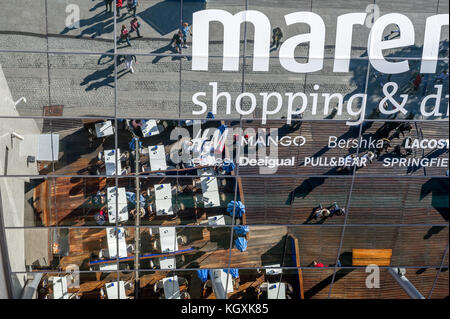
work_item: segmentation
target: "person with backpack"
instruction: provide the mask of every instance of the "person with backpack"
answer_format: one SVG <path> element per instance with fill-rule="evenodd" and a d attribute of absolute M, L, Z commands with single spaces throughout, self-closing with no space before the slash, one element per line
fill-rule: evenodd
<path fill-rule="evenodd" d="M 139 38 L 141 38 L 140 29 L 141 25 L 137 18 L 133 18 L 130 23 L 130 33 L 136 31 L 138 39 Z"/>
<path fill-rule="evenodd" d="M 128 46 L 131 46 L 131 44 L 129 40 L 129 31 L 127 29 L 125 25 L 122 25 L 120 36 L 119 40 L 118 40 L 117 44 L 121 44 L 124 40 L 127 42 Z"/>

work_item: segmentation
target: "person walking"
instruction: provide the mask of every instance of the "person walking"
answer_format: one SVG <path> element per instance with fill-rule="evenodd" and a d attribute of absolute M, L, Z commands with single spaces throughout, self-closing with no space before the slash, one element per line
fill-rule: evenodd
<path fill-rule="evenodd" d="M 436 83 L 442 84 L 448 77 L 448 72 L 449 71 L 445 70 L 439 74 L 436 79 Z"/>
<path fill-rule="evenodd" d="M 182 32 L 180 29 L 173 37 L 170 44 L 171 46 L 173 43 L 173 46 L 180 55 L 181 51 L 182 36 Z"/>
<path fill-rule="evenodd" d="M 134 55 L 126 55 L 125 58 L 125 62 L 127 70 L 131 72 L 132 73 L 134 73 L 133 64 L 134 61 L 136 64 L 136 56 Z"/>
<path fill-rule="evenodd" d="M 124 40 L 127 42 L 128 46 L 131 46 L 131 44 L 129 40 L 129 32 L 125 25 L 122 25 L 120 36 L 118 41 L 117 44 L 121 44 Z"/>
<path fill-rule="evenodd" d="M 113 12 L 113 8 L 112 6 L 113 0 L 104 0 L 106 9 L 106 12 L 111 12 L 111 13 Z"/>
<path fill-rule="evenodd" d="M 183 48 L 188 48 L 187 44 L 187 40 L 188 32 L 192 37 L 192 33 L 188 23 L 186 22 L 184 22 L 181 29 L 183 42 Z"/>
<path fill-rule="evenodd" d="M 141 25 L 137 18 L 136 17 L 132 19 L 130 23 L 130 33 L 132 33 L 136 31 L 138 39 L 142 37 L 140 33 L 140 29 Z"/>
<path fill-rule="evenodd" d="M 283 34 L 282 29 L 279 27 L 277 27 L 273 29 L 272 42 L 271 48 L 274 47 L 276 51 L 279 47 L 281 43 L 281 38 L 282 40 Z"/>
<path fill-rule="evenodd" d="M 116 0 L 116 16 L 119 17 L 120 17 L 120 9 L 122 8 L 123 4 L 123 0 Z"/>
<path fill-rule="evenodd" d="M 132 12 L 132 16 L 135 17 L 136 17 L 136 12 L 138 4 L 138 1 L 136 0 L 127 0 L 127 3 L 128 13 Z"/>
<path fill-rule="evenodd" d="M 345 214 L 345 208 L 340 208 L 336 201 L 335 201 L 330 209 L 330 211 L 331 215 L 344 216 Z"/>

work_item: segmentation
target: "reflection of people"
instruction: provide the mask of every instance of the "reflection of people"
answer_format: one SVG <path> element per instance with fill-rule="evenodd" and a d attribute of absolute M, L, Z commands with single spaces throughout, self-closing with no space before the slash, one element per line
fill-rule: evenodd
<path fill-rule="evenodd" d="M 127 42 L 128 46 L 131 46 L 131 44 L 129 40 L 129 32 L 126 27 L 127 26 L 123 25 L 122 26 L 119 39 L 117 43 L 117 44 L 121 44 L 124 40 Z"/>
<path fill-rule="evenodd" d="M 448 77 L 447 70 L 445 70 L 439 74 L 436 79 L 436 83 L 438 83 L 442 84 Z"/>
<path fill-rule="evenodd" d="M 336 202 L 334 202 L 332 207 L 330 209 L 331 214 L 339 216 L 341 216 L 345 215 L 345 208 L 340 208 Z"/>
<path fill-rule="evenodd" d="M 134 18 L 136 16 L 136 12 L 137 6 L 138 5 L 137 0 L 127 0 L 127 6 L 129 14 L 131 11 Z"/>
<path fill-rule="evenodd" d="M 181 53 L 182 34 L 182 32 L 180 29 L 173 37 L 170 43 L 171 46 L 173 43 L 173 47 L 176 49 L 177 53 Z"/>
<path fill-rule="evenodd" d="M 331 213 L 330 212 L 328 209 L 324 208 L 323 209 L 321 204 L 320 207 L 315 211 L 314 216 L 315 219 L 321 218 L 325 218 L 329 217 Z"/>
<path fill-rule="evenodd" d="M 130 33 L 136 31 L 137 37 L 139 38 L 141 37 L 140 30 L 141 25 L 137 18 L 133 18 L 130 23 Z"/>
<path fill-rule="evenodd" d="M 122 8 L 123 4 L 123 0 L 116 0 L 116 13 L 117 17 L 120 17 L 120 9 Z"/>
<path fill-rule="evenodd" d="M 136 56 L 134 55 L 126 55 L 125 57 L 125 61 L 126 69 L 130 71 L 132 72 L 130 73 L 134 73 L 133 64 L 134 61 L 136 64 Z"/>
<path fill-rule="evenodd" d="M 187 38 L 188 32 L 192 37 L 192 33 L 191 31 L 188 23 L 186 22 L 184 22 L 181 29 L 182 33 L 183 43 L 183 48 L 188 48 L 187 43 Z"/>
<path fill-rule="evenodd" d="M 101 226 L 105 224 L 106 223 L 107 215 L 103 210 L 100 210 L 94 217 L 97 224 Z"/>
<path fill-rule="evenodd" d="M 313 261 L 312 265 L 314 266 L 312 267 L 316 267 L 320 268 L 325 267 L 323 263 L 317 261 Z"/>
<path fill-rule="evenodd" d="M 281 28 L 279 27 L 277 27 L 273 29 L 272 39 L 272 43 L 271 47 L 274 47 L 275 45 L 275 49 L 278 49 L 280 45 L 282 37 L 283 37 L 283 33 Z"/>

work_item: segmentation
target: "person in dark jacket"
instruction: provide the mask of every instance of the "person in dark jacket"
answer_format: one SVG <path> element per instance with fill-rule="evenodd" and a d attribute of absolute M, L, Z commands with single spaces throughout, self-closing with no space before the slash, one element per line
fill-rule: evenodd
<path fill-rule="evenodd" d="M 138 3 L 137 0 L 127 0 L 127 7 L 129 14 L 131 11 L 134 18 L 136 16 L 136 12 Z"/>
<path fill-rule="evenodd" d="M 106 9 L 106 12 L 111 12 L 111 13 L 113 12 L 113 8 L 112 6 L 113 0 L 104 0 Z"/>
<path fill-rule="evenodd" d="M 278 49 L 281 43 L 281 39 L 283 38 L 283 33 L 281 28 L 277 27 L 273 29 L 272 42 L 271 48 L 275 46 L 276 51 Z"/>

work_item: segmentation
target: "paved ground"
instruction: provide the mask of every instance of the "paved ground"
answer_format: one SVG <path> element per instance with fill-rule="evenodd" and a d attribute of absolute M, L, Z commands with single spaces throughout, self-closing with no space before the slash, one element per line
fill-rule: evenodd
<path fill-rule="evenodd" d="M 62 52 L 83 52 L 92 54 L 73 54 L 69 55 L 51 54 L 0 53 L 0 61 L 14 98 L 27 97 L 28 103 L 19 105 L 18 109 L 22 115 L 41 116 L 43 105 L 64 105 L 64 116 L 115 116 L 115 88 L 113 59 L 107 55 L 114 52 L 114 25 L 112 14 L 106 12 L 102 0 L 71 0 L 80 8 L 80 28 L 66 28 L 66 8 L 69 1 L 59 0 L 17 0 L 14 6 L 6 6 L 0 13 L 0 49 L 5 50 L 24 50 Z M 192 117 L 192 95 L 197 92 L 207 91 L 206 103 L 211 106 L 211 89 L 209 82 L 218 81 L 220 90 L 231 92 L 233 100 L 243 90 L 254 93 L 259 98 L 259 92 L 297 92 L 314 93 L 313 84 L 321 84 L 318 93 L 342 93 L 347 98 L 353 94 L 364 92 L 367 67 L 367 61 L 354 61 L 351 66 L 352 73 L 332 73 L 337 15 L 352 12 L 364 12 L 368 1 L 312 1 L 248 0 L 248 8 L 265 13 L 270 19 L 273 26 L 285 26 L 284 15 L 299 10 L 312 10 L 323 18 L 327 27 L 326 54 L 330 59 L 325 61 L 323 70 L 312 74 L 300 75 L 287 72 L 281 66 L 277 57 L 278 51 L 273 51 L 270 66 L 270 75 L 251 72 L 252 59 L 246 59 L 245 72 L 221 72 L 222 58 L 210 58 L 210 72 L 191 72 L 190 60 L 173 57 L 138 57 L 135 74 L 123 72 L 124 65 L 118 66 L 117 99 L 117 115 L 123 117 L 145 116 L 150 117 Z M 185 1 L 182 11 L 179 1 L 141 0 L 137 15 L 142 24 L 142 39 L 132 39 L 132 47 L 118 45 L 118 53 L 167 54 L 175 53 L 167 44 L 179 26 L 180 20 L 192 22 L 192 13 L 205 7 L 200 1 Z M 424 7 L 419 0 L 390 2 L 382 0 L 377 2 L 382 13 L 399 12 L 406 14 L 414 22 L 416 33 L 416 44 L 413 48 L 397 52 L 391 52 L 391 56 L 420 56 L 425 18 L 436 13 L 448 11 L 448 4 L 441 2 L 438 9 L 436 0 Z M 364 25 L 355 29 L 352 55 L 356 57 L 364 56 L 369 29 Z M 245 9 L 245 0 L 227 0 L 225 5 L 222 1 L 209 0 L 206 8 L 219 8 L 235 13 Z M 222 52 L 222 29 L 217 23 L 211 26 L 211 55 L 220 56 Z M 375 89 L 369 88 L 376 98 L 368 113 L 372 112 L 379 100 L 380 91 L 377 79 L 369 77 Z M 285 29 L 286 38 L 308 30 L 300 24 Z M 247 29 L 248 44 L 245 54 L 252 55 L 253 26 Z M 122 24 L 129 25 L 130 16 L 124 9 L 117 21 L 118 29 Z M 392 80 L 407 84 L 412 75 L 395 76 Z M 313 115 L 309 106 L 304 118 L 324 118 L 323 114 Z M 224 114 L 224 104 L 221 100 L 222 117 L 237 117 L 236 111 L 231 115 Z M 344 108 L 343 114 L 334 118 L 346 119 L 350 117 Z M 303 48 L 299 48 L 297 53 L 303 56 L 308 52 Z M 431 90 L 434 78 L 425 83 Z M 448 41 L 448 28 L 441 36 Z M 448 60 L 442 63 L 440 69 L 448 67 Z M 260 116 L 260 110 L 249 116 Z M 240 30 L 244 40 L 244 25 Z"/>

